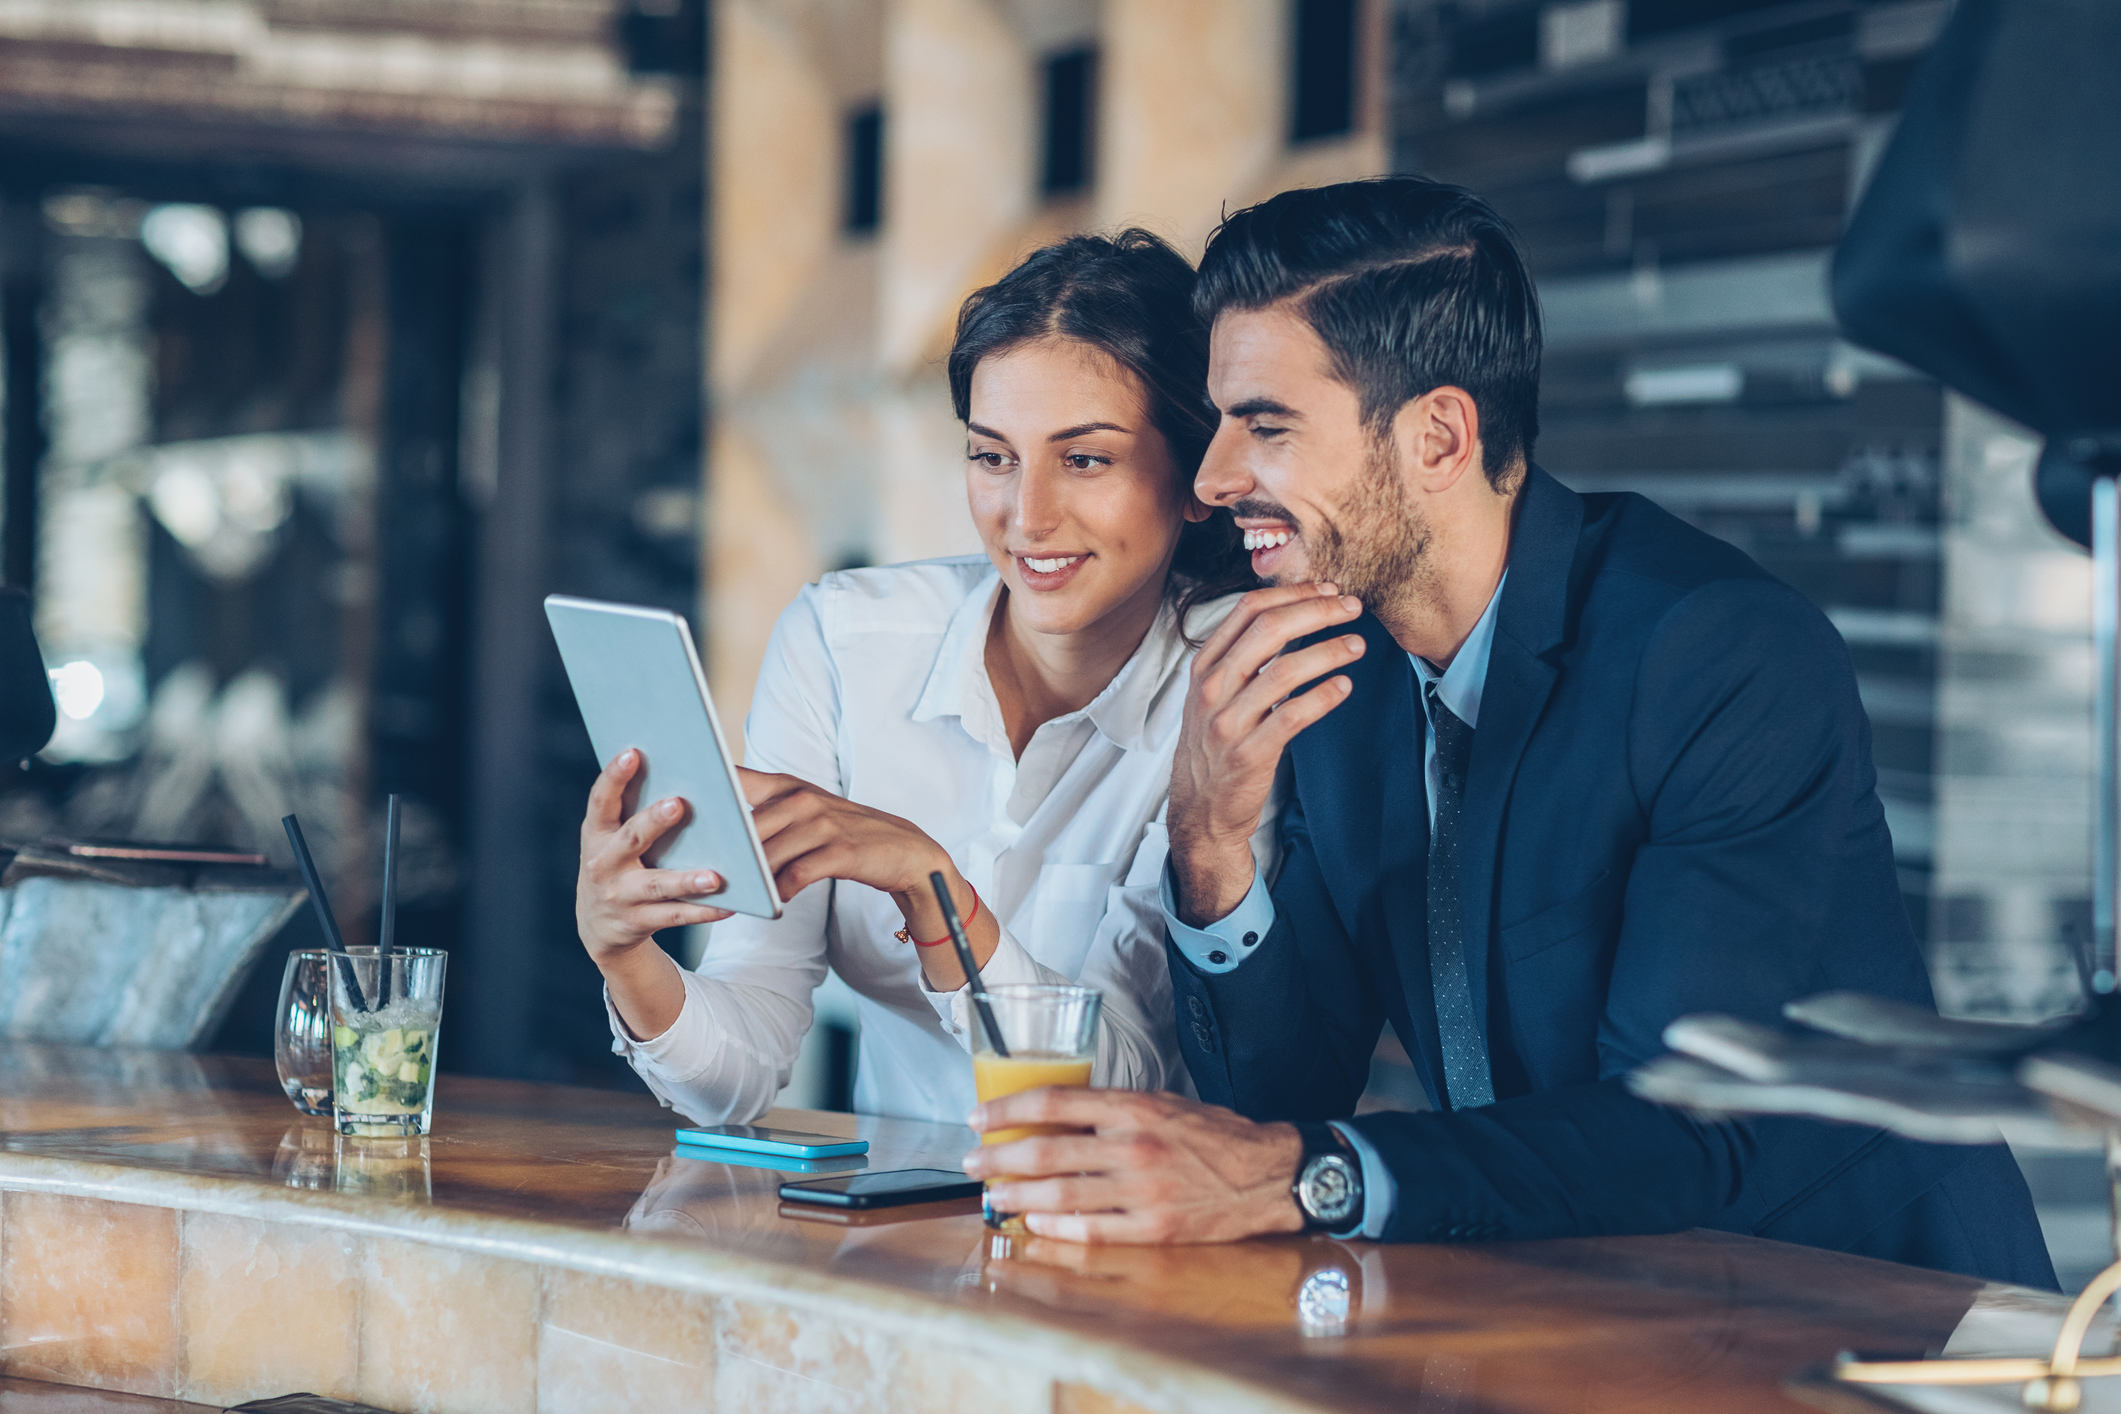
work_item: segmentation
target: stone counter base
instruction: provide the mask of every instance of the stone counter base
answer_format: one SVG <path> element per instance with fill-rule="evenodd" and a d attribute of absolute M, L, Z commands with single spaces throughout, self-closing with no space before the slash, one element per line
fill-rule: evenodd
<path fill-rule="evenodd" d="M 36 1192 L 0 1192 L 0 1375 L 222 1406 L 304 1390 L 415 1414 L 647 1414 L 651 1411 L 907 1411 L 912 1414 L 1134 1414 L 1144 1409 L 1011 1360 L 852 1326 L 844 1320 L 752 1299 L 690 1292 L 384 1236 L 302 1224 Z"/>

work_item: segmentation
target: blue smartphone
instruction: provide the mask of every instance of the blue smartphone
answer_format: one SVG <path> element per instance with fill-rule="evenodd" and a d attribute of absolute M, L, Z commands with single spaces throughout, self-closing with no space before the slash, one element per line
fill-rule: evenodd
<path fill-rule="evenodd" d="M 675 1131 L 677 1140 L 682 1144 L 807 1159 L 866 1154 L 870 1145 L 864 1139 L 849 1139 L 750 1125 L 726 1124 L 696 1128 L 681 1128 Z"/>
<path fill-rule="evenodd" d="M 870 1161 L 863 1155 L 806 1159 L 756 1153 L 691 1144 L 674 1145 L 673 1157 L 698 1163 L 729 1167 L 765 1170 L 789 1174 L 828 1175 L 864 1171 Z"/>

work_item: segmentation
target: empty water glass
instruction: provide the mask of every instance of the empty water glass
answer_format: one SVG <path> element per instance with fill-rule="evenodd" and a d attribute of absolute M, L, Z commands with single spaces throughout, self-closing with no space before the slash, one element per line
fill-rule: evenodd
<path fill-rule="evenodd" d="M 298 1110 L 311 1116 L 328 1117 L 332 1115 L 333 1064 L 330 985 L 328 971 L 329 952 L 302 950 L 288 954 L 277 1009 L 274 1046 L 276 1069 L 285 1093 Z"/>

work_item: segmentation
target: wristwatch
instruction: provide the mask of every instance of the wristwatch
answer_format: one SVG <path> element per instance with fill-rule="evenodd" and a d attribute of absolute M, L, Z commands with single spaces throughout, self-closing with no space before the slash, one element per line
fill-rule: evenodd
<path fill-rule="evenodd" d="M 1365 1191 L 1359 1158 L 1333 1126 L 1322 1121 L 1295 1124 L 1304 1145 L 1291 1192 L 1303 1218 L 1305 1232 L 1325 1232 L 1338 1236 L 1350 1235 L 1360 1227 L 1365 1209 Z"/>

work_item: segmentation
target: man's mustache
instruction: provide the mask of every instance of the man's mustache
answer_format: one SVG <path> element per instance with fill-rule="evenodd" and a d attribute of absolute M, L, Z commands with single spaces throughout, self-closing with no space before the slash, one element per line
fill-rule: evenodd
<path fill-rule="evenodd" d="M 1229 507 L 1234 517 L 1242 519 L 1280 520 L 1295 528 L 1299 524 L 1295 517 L 1280 504 L 1261 498 L 1245 498 L 1233 503 Z"/>

